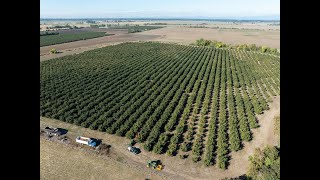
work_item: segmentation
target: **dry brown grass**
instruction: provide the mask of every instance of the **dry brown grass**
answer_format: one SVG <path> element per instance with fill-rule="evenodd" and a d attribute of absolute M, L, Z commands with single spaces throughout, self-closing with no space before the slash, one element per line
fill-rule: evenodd
<path fill-rule="evenodd" d="M 83 179 L 90 180 L 97 179 L 106 180 L 140 179 L 150 178 L 155 179 L 162 179 L 156 175 L 151 176 L 147 173 L 138 169 L 128 167 L 121 163 L 121 159 L 115 160 L 111 158 L 101 158 L 101 156 L 85 151 L 81 149 L 54 142 L 49 141 L 42 138 L 40 140 L 40 176 L 42 180 L 49 179 L 47 180 L 56 179 L 70 179 L 68 180 L 76 179 L 78 180 Z"/>
<path fill-rule="evenodd" d="M 157 35 L 160 37 L 152 40 L 156 41 L 171 42 L 175 42 L 183 44 L 189 44 L 194 42 L 198 39 L 202 38 L 210 40 L 215 40 L 230 44 L 256 44 L 260 46 L 266 46 L 274 48 L 280 48 L 280 31 L 273 31 L 251 30 L 227 29 L 219 29 L 197 28 L 173 27 L 169 27 L 165 28 L 162 28 L 149 31 L 142 32 L 141 34 L 148 35 Z"/>

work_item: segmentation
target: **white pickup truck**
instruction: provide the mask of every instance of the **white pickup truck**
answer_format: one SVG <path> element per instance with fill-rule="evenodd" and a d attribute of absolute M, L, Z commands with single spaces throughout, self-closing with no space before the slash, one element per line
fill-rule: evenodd
<path fill-rule="evenodd" d="M 78 143 L 87 145 L 92 147 L 96 147 L 97 145 L 97 143 L 94 139 L 86 137 L 79 136 L 76 138 L 76 142 Z"/>

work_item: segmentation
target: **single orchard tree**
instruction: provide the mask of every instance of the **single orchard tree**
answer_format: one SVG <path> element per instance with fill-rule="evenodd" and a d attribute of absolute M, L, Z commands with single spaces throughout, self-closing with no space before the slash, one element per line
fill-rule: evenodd
<path fill-rule="evenodd" d="M 185 152 L 189 151 L 191 148 L 190 143 L 188 143 L 184 142 L 181 146 L 181 150 Z"/>

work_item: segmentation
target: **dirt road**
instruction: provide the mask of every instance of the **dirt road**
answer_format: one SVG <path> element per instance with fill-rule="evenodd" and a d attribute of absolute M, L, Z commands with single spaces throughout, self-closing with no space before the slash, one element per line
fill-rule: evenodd
<path fill-rule="evenodd" d="M 178 158 L 180 157 L 170 157 L 166 155 L 160 155 L 150 152 L 144 151 L 142 145 L 138 143 L 137 147 L 141 147 L 142 153 L 138 155 L 134 155 L 126 150 L 126 144 L 128 144 L 130 140 L 125 138 L 84 128 L 63 122 L 42 117 L 40 117 L 40 127 L 49 126 L 65 128 L 69 130 L 68 135 L 74 137 L 80 135 L 98 138 L 101 138 L 105 143 L 110 144 L 117 153 L 122 162 L 125 162 L 122 169 L 120 167 L 113 171 L 115 175 L 120 174 L 120 175 L 126 173 L 125 164 L 134 164 L 133 168 L 137 168 L 139 172 L 146 170 L 145 165 L 146 161 L 150 159 L 160 159 L 165 166 L 164 170 L 157 174 L 160 178 L 169 179 L 204 179 L 216 180 L 228 177 L 236 177 L 245 174 L 249 164 L 248 157 L 253 154 L 255 148 L 259 147 L 262 148 L 268 144 L 273 145 L 277 144 L 277 139 L 274 135 L 273 130 L 273 122 L 274 116 L 278 115 L 280 111 L 280 97 L 275 97 L 273 101 L 270 105 L 270 109 L 263 114 L 258 116 L 260 127 L 253 131 L 254 138 L 250 143 L 245 143 L 245 147 L 240 151 L 231 153 L 231 159 L 229 168 L 225 171 L 221 170 L 216 167 L 205 167 L 203 163 L 193 163 L 191 158 L 184 160 Z M 69 167 L 77 158 L 77 156 L 70 156 L 70 163 L 66 162 L 60 162 Z M 48 163 L 46 166 L 50 166 L 54 169 L 61 165 L 44 162 L 42 163 Z M 43 143 L 41 152 L 49 147 L 48 143 Z M 64 150 L 55 152 L 57 156 L 65 154 Z M 48 158 L 43 157 L 43 161 L 48 161 Z M 72 168 L 70 172 L 76 170 Z M 136 177 L 133 173 L 131 177 Z M 102 170 L 96 169 L 97 172 Z M 46 174 L 45 170 L 42 174 Z M 52 152 L 45 152 L 49 154 Z M 90 160 L 83 160 L 84 162 Z M 103 166 L 98 164 L 97 164 L 97 166 Z M 88 157 L 92 157 L 89 154 Z"/>

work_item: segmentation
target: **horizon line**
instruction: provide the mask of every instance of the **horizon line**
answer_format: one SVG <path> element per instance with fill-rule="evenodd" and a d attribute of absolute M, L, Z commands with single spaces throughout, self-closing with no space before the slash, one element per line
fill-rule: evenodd
<path fill-rule="evenodd" d="M 77 20 L 96 19 L 125 19 L 132 19 L 139 20 L 143 19 L 152 20 L 234 20 L 239 21 L 243 20 L 248 21 L 280 21 L 280 18 L 270 19 L 267 20 L 262 18 L 263 19 L 258 19 L 265 16 L 257 16 L 255 17 L 245 17 L 233 18 L 229 17 L 224 18 L 198 17 L 50 17 L 46 18 L 44 17 L 40 17 L 40 20 L 47 20 L 45 19 L 52 20 L 70 20 L 74 19 Z"/>

